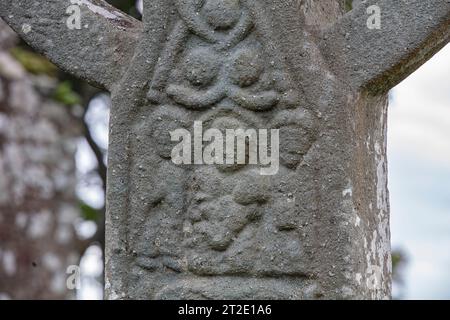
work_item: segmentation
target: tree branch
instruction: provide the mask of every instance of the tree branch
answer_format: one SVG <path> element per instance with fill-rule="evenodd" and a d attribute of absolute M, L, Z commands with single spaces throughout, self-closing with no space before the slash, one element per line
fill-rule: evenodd
<path fill-rule="evenodd" d="M 47 57 L 62 69 L 101 88 L 112 90 L 113 86 L 127 67 L 132 57 L 137 40 L 142 28 L 140 22 L 122 13 L 102 0 L 80 0 L 81 20 L 81 30 L 71 29 L 67 26 L 67 20 L 70 15 L 66 13 L 68 7 L 72 5 L 70 1 L 54 0 L 1 0 L 0 5 L 0 15 L 28 44 Z"/>
<path fill-rule="evenodd" d="M 365 88 L 377 92 L 385 92 L 397 84 L 418 68 L 440 49 L 448 43 L 450 38 L 450 2 L 446 0 L 404 0 L 400 1 L 384 0 L 370 0 L 362 3 L 347 14 L 329 30 L 324 32 L 321 47 L 324 54 L 334 72 L 346 78 L 351 86 L 358 88 Z M 366 9 L 372 5 L 377 5 L 381 10 L 381 29 L 369 29 L 366 24 L 370 16 Z"/>
<path fill-rule="evenodd" d="M 103 156 L 103 152 L 97 144 L 92 136 L 91 131 L 89 127 L 84 119 L 84 115 L 83 118 L 83 126 L 84 136 L 91 149 L 94 154 L 98 164 L 98 174 L 102 180 L 103 189 L 106 190 L 106 166 L 103 160 L 104 154 Z"/>
<path fill-rule="evenodd" d="M 98 168 L 97 170 L 102 182 L 103 189 L 106 190 L 106 186 L 107 168 L 104 162 L 104 156 L 103 152 L 97 144 L 92 136 L 90 129 L 88 125 L 85 120 L 85 116 L 88 109 L 88 107 L 85 107 L 85 110 L 82 118 L 82 122 L 84 134 L 84 136 L 94 154 L 98 164 Z"/>

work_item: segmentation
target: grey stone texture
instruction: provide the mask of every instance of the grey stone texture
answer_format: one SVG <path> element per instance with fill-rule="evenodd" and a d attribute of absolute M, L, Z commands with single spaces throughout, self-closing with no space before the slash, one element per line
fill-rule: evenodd
<path fill-rule="evenodd" d="M 65 69 L 111 90 L 113 101 L 110 129 L 107 217 L 106 290 L 109 299 L 388 299 L 391 293 L 391 272 L 386 150 L 387 91 L 448 42 L 450 5 L 448 0 L 364 1 L 345 15 L 340 1 L 256 0 L 144 0 L 143 24 L 115 13 L 113 18 L 93 9 L 93 5 L 114 13 L 103 1 L 82 1 L 83 14 L 90 27 L 74 33 L 66 28 L 63 22 L 65 1 L 44 1 L 48 6 L 35 5 L 35 1 L 7 0 L 0 4 L 0 12 L 17 31 L 26 22 L 34 30 L 22 36 Z M 280 128 L 280 172 L 274 176 L 260 176 L 255 166 L 176 166 L 170 160 L 171 143 L 168 131 L 178 128 L 191 129 L 195 120 L 203 121 L 205 128 Z M 382 14 L 381 30 L 368 30 L 366 8 L 372 4 L 379 4 Z"/>
<path fill-rule="evenodd" d="M 62 69 L 95 85 L 109 90 L 113 89 L 114 85 L 120 78 L 133 54 L 133 50 L 142 27 L 139 22 L 100 0 L 79 0 L 81 12 L 82 30 L 70 30 L 66 23 L 69 16 L 66 12 L 68 7 L 73 4 L 68 0 L 50 0 L 40 1 L 18 0 L 7 0 L 0 3 L 0 12 L 3 19 L 26 41 L 38 51 L 46 56 Z"/>

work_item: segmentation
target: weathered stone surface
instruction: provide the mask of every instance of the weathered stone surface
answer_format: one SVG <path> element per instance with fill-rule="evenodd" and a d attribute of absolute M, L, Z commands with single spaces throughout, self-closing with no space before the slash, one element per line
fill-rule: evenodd
<path fill-rule="evenodd" d="M 337 1 L 240 0 L 144 0 L 144 30 L 136 42 L 133 58 L 113 91 L 109 158 L 106 290 L 110 299 L 235 298 L 299 299 L 334 298 L 390 298 L 391 273 L 386 151 L 386 90 L 416 67 L 448 40 L 447 19 L 450 6 L 446 0 L 435 0 L 437 11 L 419 1 L 403 1 L 391 5 L 412 20 L 404 19 L 392 13 L 387 1 L 380 1 L 384 14 L 381 32 L 365 28 L 367 1 L 345 16 Z M 260 176 L 256 166 L 177 166 L 169 160 L 173 145 L 168 132 L 181 127 L 190 130 L 196 120 L 204 122 L 204 128 L 280 128 L 280 168 L 276 176 Z M 392 26 L 399 18 L 402 25 L 397 37 L 408 37 L 405 41 L 392 36 Z M 427 31 L 413 32 L 411 27 L 427 20 Z M 412 14 L 414 7 L 435 19 L 424 19 Z M 359 47 L 365 41 L 374 43 L 373 51 Z M 411 45 L 401 49 L 408 40 Z"/>
<path fill-rule="evenodd" d="M 137 49 L 125 86 L 115 95 L 114 104 L 122 107 L 112 116 L 111 131 L 113 142 L 110 163 L 108 238 L 111 244 L 108 265 L 109 294 L 111 298 L 287 298 L 388 297 L 390 290 L 390 263 L 384 132 L 386 99 L 364 97 L 349 87 L 332 73 L 322 55 L 312 32 L 302 26 L 302 7 L 283 2 L 245 1 L 230 1 L 240 13 L 240 19 L 224 32 L 214 32 L 205 21 L 219 19 L 224 12 L 210 12 L 203 8 L 196 16 L 192 1 L 161 2 L 147 5 L 145 14 L 149 30 L 155 30 Z M 213 127 L 236 121 L 244 128 L 281 128 L 281 150 L 282 168 L 274 177 L 262 177 L 250 166 L 231 171 L 212 166 L 178 167 L 169 161 L 171 147 L 168 131 L 180 127 L 191 128 L 193 120 L 201 120 Z M 293 135 L 299 136 L 291 143 L 284 143 Z M 265 98 L 252 102 L 250 98 L 258 95 Z M 139 102 L 131 106 L 128 101 L 137 97 Z"/>
<path fill-rule="evenodd" d="M 333 71 L 348 79 L 350 84 L 381 92 L 387 91 L 409 75 L 440 49 L 450 41 L 450 2 L 446 0 L 427 1 L 419 0 L 395 1 L 385 0 L 381 1 L 367 0 L 357 6 L 335 25 L 323 34 L 324 41 L 322 45 L 326 56 L 329 61 L 334 61 Z M 381 30 L 367 28 L 367 18 L 366 9 L 372 5 L 377 5 L 381 10 Z"/>
<path fill-rule="evenodd" d="M 142 28 L 140 22 L 122 13 L 103 1 L 95 0 L 79 0 L 81 12 L 82 30 L 69 30 L 66 22 L 70 15 L 66 13 L 73 1 L 63 0 L 30 1 L 26 0 L 6 0 L 0 2 L 0 10 L 2 18 L 28 43 L 50 59 L 61 68 L 97 86 L 112 90 L 115 83 L 119 80 L 132 56 L 137 37 Z"/>

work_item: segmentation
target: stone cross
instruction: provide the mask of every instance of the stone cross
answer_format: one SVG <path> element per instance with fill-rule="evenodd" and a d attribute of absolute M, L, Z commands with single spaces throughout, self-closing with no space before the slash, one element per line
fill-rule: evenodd
<path fill-rule="evenodd" d="M 449 42 L 450 1 L 443 0 L 362 1 L 345 15 L 338 0 L 144 0 L 143 23 L 133 19 L 100 0 L 1 0 L 0 15 L 31 45 L 63 69 L 111 92 L 113 103 L 111 111 L 106 233 L 106 292 L 109 299 L 251 299 L 390 298 L 391 272 L 386 150 L 387 92 Z M 181 128 L 190 131 L 195 121 L 202 121 L 204 129 L 264 128 L 279 129 L 279 151 L 280 165 L 277 175 L 261 176 L 255 165 L 178 165 L 170 161 L 174 145 L 169 132 Z M 371 22 L 371 15 L 379 13 L 379 21 Z M 70 28 L 69 18 L 80 20 Z"/>

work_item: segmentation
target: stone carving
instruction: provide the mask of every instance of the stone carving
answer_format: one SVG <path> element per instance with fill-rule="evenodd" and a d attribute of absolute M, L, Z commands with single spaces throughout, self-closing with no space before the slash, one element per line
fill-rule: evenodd
<path fill-rule="evenodd" d="M 317 116 L 303 105 L 290 77 L 280 60 L 271 59 L 272 53 L 261 42 L 251 16 L 243 1 L 231 0 L 184 1 L 178 0 L 177 5 L 179 20 L 174 24 L 149 84 L 147 105 L 142 107 L 134 128 L 133 153 L 151 147 L 156 154 L 141 154 L 136 160 L 132 175 L 136 187 L 131 194 L 137 205 L 130 210 L 139 214 L 138 224 L 130 228 L 136 250 L 136 265 L 146 272 L 157 273 L 171 272 L 201 276 L 256 276 L 262 279 L 283 276 L 294 276 L 306 279 L 310 277 L 304 266 L 309 256 L 301 240 L 306 229 L 302 225 L 302 208 L 292 190 L 305 193 L 304 186 L 293 186 L 295 180 L 290 177 L 303 169 L 299 165 L 316 138 Z M 269 128 L 280 129 L 282 168 L 276 177 L 261 176 L 257 165 L 175 166 L 170 160 L 170 151 L 173 146 L 168 131 L 181 127 L 189 130 L 195 121 L 202 121 L 205 130 L 213 128 L 223 131 L 227 129 Z M 155 169 L 156 174 L 142 173 L 147 164 Z M 144 211 L 139 209 L 143 200 L 145 204 Z M 160 177 L 157 172 L 164 172 L 166 177 Z"/>
<path fill-rule="evenodd" d="M 180 20 L 176 23 L 154 73 L 147 96 L 151 102 L 162 103 L 173 101 L 189 109 L 202 110 L 221 103 L 230 106 L 238 106 L 255 111 L 268 111 L 279 104 L 285 107 L 294 107 L 299 104 L 298 94 L 293 90 L 290 78 L 270 56 L 258 40 L 251 15 L 240 0 L 196 0 L 186 1 L 176 1 Z"/>

